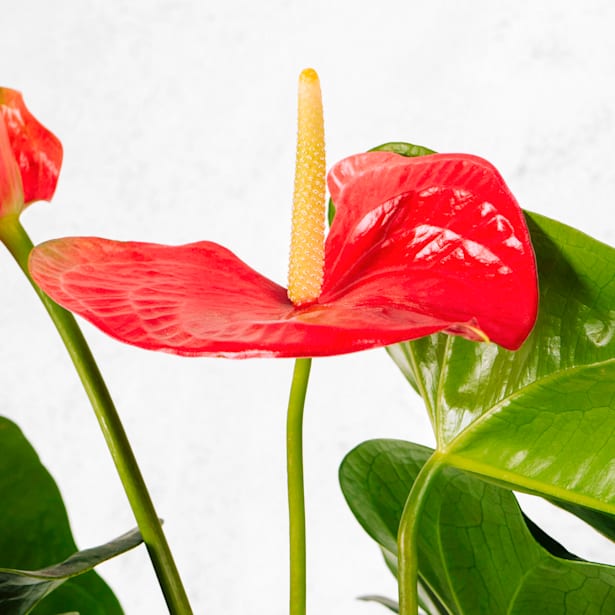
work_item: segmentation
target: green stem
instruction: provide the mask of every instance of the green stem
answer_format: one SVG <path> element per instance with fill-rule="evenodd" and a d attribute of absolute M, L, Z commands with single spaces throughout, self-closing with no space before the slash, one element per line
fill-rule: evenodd
<path fill-rule="evenodd" d="M 94 410 L 154 567 L 171 615 L 190 615 L 192 611 L 160 522 L 117 411 L 91 352 L 79 327 L 72 314 L 59 306 L 40 290 L 29 275 L 27 263 L 33 244 L 21 225 L 17 216 L 8 216 L 0 220 L 0 239 L 7 247 L 32 285 L 45 307 L 56 327 L 68 351 Z"/>
<path fill-rule="evenodd" d="M 311 365 L 311 358 L 296 359 L 289 399 L 287 421 L 287 463 L 289 518 L 290 548 L 290 615 L 305 615 L 306 609 L 306 539 L 304 493 L 302 432 L 304 406 Z"/>
<path fill-rule="evenodd" d="M 399 615 L 417 615 L 419 607 L 418 586 L 418 533 L 421 511 L 428 492 L 430 483 L 443 464 L 441 454 L 436 451 L 422 467 L 414 482 L 405 504 L 401 517 L 397 540 L 398 546 Z"/>

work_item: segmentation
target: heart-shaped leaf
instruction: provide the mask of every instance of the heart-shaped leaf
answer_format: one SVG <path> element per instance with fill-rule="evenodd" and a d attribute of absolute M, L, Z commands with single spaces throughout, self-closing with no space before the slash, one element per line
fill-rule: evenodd
<path fill-rule="evenodd" d="M 111 590 L 91 568 L 98 563 L 137 545 L 141 540 L 140 535 L 134 531 L 106 545 L 77 553 L 63 502 L 55 482 L 41 463 L 35 451 L 15 424 L 5 418 L 0 418 L 0 503 L 0 614 L 11 615 L 32 612 L 38 615 L 54 615 L 71 611 L 89 615 L 121 615 L 123 611 Z M 65 560 L 62 564 L 50 565 Z"/>
<path fill-rule="evenodd" d="M 444 466 L 432 479 L 419 522 L 418 543 L 420 579 L 449 611 L 458 615 L 482 613 L 526 615 L 538 613 L 569 614 L 588 613 L 606 615 L 615 611 L 615 568 L 604 565 L 555 557 L 538 544 L 528 529 L 512 493 L 455 468 Z M 361 444 L 347 455 L 340 469 L 340 482 L 349 506 L 363 527 L 382 547 L 393 554 L 397 551 L 397 531 L 403 508 L 416 476 L 433 451 L 419 445 L 393 440 L 375 440 Z"/>
<path fill-rule="evenodd" d="M 508 486 L 611 514 L 615 513 L 615 295 L 615 250 L 569 227 L 534 213 L 528 213 L 527 218 L 537 258 L 540 290 L 540 307 L 538 320 L 531 336 L 517 352 L 509 352 L 493 344 L 475 344 L 460 338 L 439 334 L 390 348 L 389 352 L 408 379 L 424 399 L 436 434 L 437 446 L 446 463 L 477 473 Z"/>

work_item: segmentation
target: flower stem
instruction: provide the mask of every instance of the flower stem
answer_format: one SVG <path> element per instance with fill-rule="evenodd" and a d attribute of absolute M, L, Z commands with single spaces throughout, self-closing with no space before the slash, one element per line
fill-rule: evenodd
<path fill-rule="evenodd" d="M 53 321 L 68 351 L 94 410 L 144 541 L 148 551 L 171 615 L 190 615 L 192 611 L 160 522 L 120 419 L 105 383 L 82 333 L 72 314 L 59 306 L 40 290 L 30 277 L 27 266 L 28 257 L 33 245 L 16 215 L 0 219 L 0 239 L 7 247 L 32 285 Z"/>
<path fill-rule="evenodd" d="M 431 481 L 442 466 L 441 454 L 436 451 L 422 467 L 414 482 L 405 504 L 400 521 L 397 540 L 398 548 L 399 615 L 417 615 L 419 607 L 418 584 L 418 533 L 421 511 L 427 495 Z"/>
<path fill-rule="evenodd" d="M 289 518 L 290 548 L 290 615 L 305 615 L 306 609 L 306 539 L 304 493 L 302 432 L 303 414 L 305 400 L 311 365 L 311 359 L 307 358 L 296 359 L 289 399 L 287 419 L 287 463 Z"/>

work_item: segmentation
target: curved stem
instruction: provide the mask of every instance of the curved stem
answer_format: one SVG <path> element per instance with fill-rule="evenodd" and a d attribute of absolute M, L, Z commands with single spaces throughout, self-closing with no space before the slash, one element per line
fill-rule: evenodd
<path fill-rule="evenodd" d="M 303 412 L 311 364 L 311 358 L 296 359 L 289 399 L 287 419 L 287 464 L 290 542 L 290 615 L 305 615 L 306 609 L 306 543 L 305 520 L 303 466 L 303 451 L 302 438 Z"/>
<path fill-rule="evenodd" d="M 16 216 L 8 216 L 0 220 L 0 239 L 7 247 L 32 285 L 53 321 L 66 347 L 94 410 L 152 562 L 171 615 L 190 615 L 192 611 L 160 522 L 121 421 L 98 367 L 78 325 L 72 314 L 59 306 L 40 290 L 30 276 L 27 267 L 27 260 L 33 245 Z"/>
<path fill-rule="evenodd" d="M 400 521 L 397 540 L 398 548 L 399 615 L 417 615 L 419 606 L 418 589 L 418 531 L 421 511 L 432 480 L 443 464 L 441 454 L 436 451 L 422 467 L 414 482 L 405 504 Z"/>

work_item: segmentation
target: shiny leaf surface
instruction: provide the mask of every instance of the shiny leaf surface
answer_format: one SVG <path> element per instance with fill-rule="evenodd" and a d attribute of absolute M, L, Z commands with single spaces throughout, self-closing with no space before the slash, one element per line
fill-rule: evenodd
<path fill-rule="evenodd" d="M 537 257 L 540 289 L 540 312 L 534 331 L 518 352 L 509 352 L 497 346 L 468 344 L 462 339 L 437 335 L 391 348 L 389 352 L 412 384 L 423 396 L 435 430 L 439 449 L 446 455 L 447 462 L 514 487 L 611 514 L 615 513 L 615 358 L 615 282 L 615 250 L 569 227 L 535 214 L 528 214 L 528 221 Z"/>
<path fill-rule="evenodd" d="M 23 185 L 23 193 L 25 205 L 38 200 L 50 200 L 54 194 L 62 162 L 63 153 L 60 141 L 34 117 L 26 107 L 20 92 L 7 88 L 0 88 L 0 119 L 5 125 L 14 156 L 20 171 Z"/>
<path fill-rule="evenodd" d="M 78 553 L 71 533 L 65 508 L 55 482 L 41 463 L 37 455 L 16 425 L 0 416 L 0 500 L 3 504 L 0 508 L 0 612 L 6 615 L 25 613 L 43 599 L 32 612 L 38 615 L 51 615 L 72 610 L 89 615 L 121 615 L 123 611 L 110 589 L 95 572 L 89 570 L 93 565 L 140 543 L 139 535 L 134 534 L 98 549 Z M 64 565 L 48 566 L 65 560 Z"/>
<path fill-rule="evenodd" d="M 90 238 L 70 238 L 50 241 L 34 249 L 29 266 L 35 281 L 56 301 L 116 338 L 141 347 L 186 355 L 306 357 L 341 354 L 424 336 L 442 330 L 476 340 L 489 338 L 508 348 L 517 348 L 527 336 L 535 320 L 537 297 L 535 262 L 523 216 L 499 174 L 488 162 L 473 156 L 454 154 L 409 158 L 386 152 L 374 152 L 351 157 L 335 165 L 329 175 L 329 188 L 338 211 L 325 244 L 325 270 L 321 295 L 315 303 L 296 308 L 287 298 L 285 289 L 251 269 L 225 248 L 206 241 L 178 247 Z"/>
<path fill-rule="evenodd" d="M 420 520 L 418 549 L 420 578 L 448 609 L 457 615 L 484 613 L 514 613 L 518 615 L 533 615 L 537 613 L 569 614 L 588 613 L 599 615 L 615 612 L 615 569 L 609 566 L 554 557 L 537 543 L 528 529 L 514 497 L 510 492 L 451 467 L 444 467 L 431 482 Z M 374 440 L 361 444 L 347 455 L 340 469 L 340 483 L 351 510 L 371 537 L 393 554 L 397 552 L 396 537 L 402 510 L 416 476 L 433 451 L 418 445 L 395 440 Z"/>

